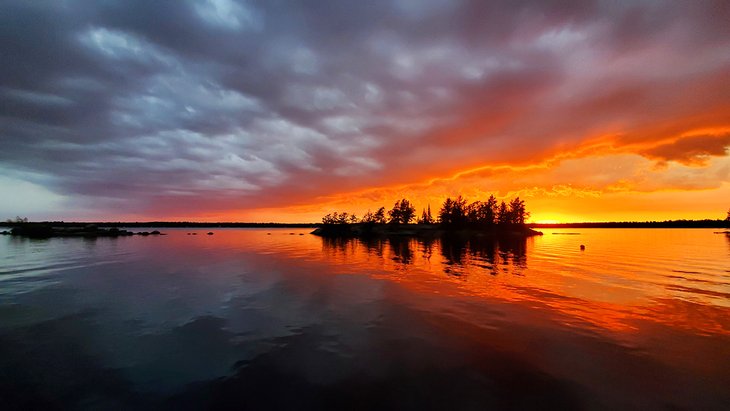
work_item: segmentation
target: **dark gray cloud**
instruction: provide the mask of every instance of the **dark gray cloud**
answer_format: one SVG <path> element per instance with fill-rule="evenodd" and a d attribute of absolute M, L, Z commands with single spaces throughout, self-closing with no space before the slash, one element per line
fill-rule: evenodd
<path fill-rule="evenodd" d="M 726 154 L 726 150 L 730 145 L 730 133 L 716 135 L 702 135 L 688 136 L 673 142 L 660 145 L 650 148 L 640 154 L 655 160 L 661 165 L 666 164 L 667 161 L 676 161 L 680 163 L 691 165 L 702 165 L 706 164 L 711 156 L 722 156 Z"/>
<path fill-rule="evenodd" d="M 310 197 L 380 184 L 404 182 L 486 162 L 526 162 L 578 145 L 617 123 L 626 142 L 668 138 L 686 132 L 683 126 L 727 126 L 730 62 L 730 8 L 725 1 L 679 2 L 643 1 L 621 4 L 611 1 L 314 1 L 308 2 L 215 0 L 161 1 L 40 1 L 8 0 L 0 5 L 0 92 L 0 167 L 8 190 L 18 184 L 34 184 L 34 191 L 64 198 L 63 210 L 49 209 L 43 217 L 71 215 L 67 210 L 80 209 L 99 215 L 194 215 L 202 210 L 230 210 L 304 202 Z M 703 115 L 697 125 L 686 121 Z"/>

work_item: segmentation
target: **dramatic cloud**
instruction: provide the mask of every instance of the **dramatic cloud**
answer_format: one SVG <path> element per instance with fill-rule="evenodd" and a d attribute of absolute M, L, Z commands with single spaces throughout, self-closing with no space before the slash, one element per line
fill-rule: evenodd
<path fill-rule="evenodd" d="M 642 152 L 641 154 L 649 158 L 657 159 L 662 165 L 671 160 L 687 165 L 706 166 L 711 156 L 725 156 L 727 148 L 730 147 L 730 132 L 718 135 L 698 135 L 681 138 L 671 143 L 662 144 Z"/>
<path fill-rule="evenodd" d="M 0 176 L 0 190 L 18 194 L 13 200 L 0 202 L 0 213 L 55 219 L 186 218 L 248 220 L 308 220 L 321 211 L 345 203 L 359 211 L 408 193 L 424 204 L 461 192 L 532 196 L 537 203 L 563 197 L 566 210 L 573 195 L 599 200 L 618 193 L 691 192 L 716 190 L 717 199 L 726 193 L 730 119 L 730 7 L 726 1 L 471 1 L 328 1 L 292 2 L 242 0 L 130 1 L 42 1 L 6 0 L 0 6 Z M 608 201 L 592 204 L 598 211 L 621 205 Z M 713 211 L 684 209 L 691 216 Z M 601 218 L 600 212 L 582 218 Z"/>

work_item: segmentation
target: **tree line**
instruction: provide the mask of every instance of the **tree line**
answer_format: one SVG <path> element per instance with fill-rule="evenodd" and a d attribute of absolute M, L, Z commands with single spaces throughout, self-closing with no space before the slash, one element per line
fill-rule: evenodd
<path fill-rule="evenodd" d="M 419 224 L 440 224 L 452 226 L 475 225 L 524 225 L 530 213 L 526 211 L 525 202 L 518 197 L 508 202 L 503 201 L 499 202 L 493 194 L 485 201 L 475 201 L 470 203 L 461 196 L 454 198 L 446 198 L 435 218 L 432 214 L 430 205 L 423 209 L 420 217 L 416 219 L 416 209 L 410 201 L 404 198 L 395 202 L 393 208 L 388 211 L 382 206 L 374 212 L 368 211 L 361 219 L 354 214 L 343 212 L 335 212 L 325 215 L 322 219 L 323 224 L 353 224 L 357 223 L 370 224 L 408 224 L 414 221 Z"/>
<path fill-rule="evenodd" d="M 4 222 L 9 225 L 16 224 L 21 224 L 28 223 L 29 221 L 27 217 L 24 217 L 16 216 L 15 219 L 8 219 Z"/>

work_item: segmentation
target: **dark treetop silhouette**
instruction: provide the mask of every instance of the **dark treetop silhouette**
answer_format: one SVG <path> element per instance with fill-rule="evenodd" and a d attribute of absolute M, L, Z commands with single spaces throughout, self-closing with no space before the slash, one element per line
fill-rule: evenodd
<path fill-rule="evenodd" d="M 415 225 L 410 223 L 415 219 L 416 209 L 408 199 L 397 200 L 392 209 L 386 214 L 384 206 L 373 213 L 369 211 L 360 219 L 348 212 L 334 212 L 322 217 L 323 225 L 315 230 L 313 234 L 324 236 L 361 236 L 386 235 L 439 236 L 449 234 L 485 236 L 499 236 L 524 237 L 543 234 L 525 226 L 525 222 L 529 214 L 526 210 L 524 201 L 518 197 L 506 203 L 498 200 L 491 194 L 487 201 L 476 201 L 469 203 L 461 196 L 446 199 L 438 213 L 438 218 L 435 222 L 431 213 L 430 205 L 422 213 Z"/>

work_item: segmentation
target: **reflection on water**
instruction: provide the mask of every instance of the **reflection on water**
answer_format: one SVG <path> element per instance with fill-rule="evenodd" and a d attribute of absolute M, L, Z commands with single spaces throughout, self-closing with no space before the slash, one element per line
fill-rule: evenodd
<path fill-rule="evenodd" d="M 497 241 L 484 237 L 470 238 L 462 237 L 426 238 L 415 238 L 394 236 L 389 238 L 365 238 L 361 239 L 341 238 L 322 238 L 323 251 L 331 260 L 340 261 L 347 258 L 358 259 L 357 254 L 368 254 L 362 256 L 369 262 L 373 256 L 381 259 L 386 258 L 403 265 L 417 265 L 430 264 L 435 250 L 440 255 L 433 260 L 446 275 L 465 276 L 473 269 L 480 272 L 487 270 L 495 276 L 500 270 L 518 275 L 527 265 L 526 249 L 528 239 L 509 239 Z M 391 267 L 397 270 L 397 265 Z"/>
<path fill-rule="evenodd" d="M 579 235 L 553 235 L 548 229 L 543 237 L 517 241 L 453 238 L 324 239 L 287 230 L 219 229 L 214 236 L 186 236 L 190 230 L 166 230 L 169 236 L 87 240 L 62 238 L 38 241 L 1 237 L 0 246 L 0 399 L 10 408 L 321 409 L 325 408 L 482 409 L 681 408 L 724 409 L 730 397 L 730 236 L 697 229 L 581 230 Z"/>

